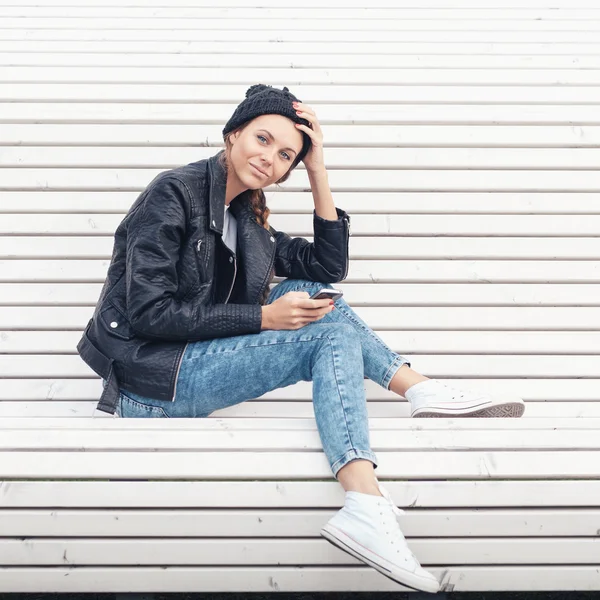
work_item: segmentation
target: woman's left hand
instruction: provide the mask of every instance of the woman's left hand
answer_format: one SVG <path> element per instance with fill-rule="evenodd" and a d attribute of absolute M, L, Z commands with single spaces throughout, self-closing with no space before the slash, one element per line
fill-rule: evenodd
<path fill-rule="evenodd" d="M 310 136 L 312 142 L 311 147 L 303 159 L 307 171 L 312 172 L 319 172 L 325 170 L 323 151 L 323 135 L 321 127 L 314 111 L 311 107 L 300 102 L 293 102 L 293 106 L 299 116 L 309 121 L 312 127 L 308 127 L 302 124 L 296 124 L 296 128 L 301 130 Z"/>

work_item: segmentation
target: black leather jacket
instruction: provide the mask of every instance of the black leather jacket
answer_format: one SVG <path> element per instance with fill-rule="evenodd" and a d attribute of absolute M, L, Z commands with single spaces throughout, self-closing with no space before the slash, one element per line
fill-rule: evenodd
<path fill-rule="evenodd" d="M 313 209 L 314 242 L 262 227 L 248 204 L 248 192 L 242 193 L 231 202 L 229 210 L 237 219 L 237 251 L 235 255 L 222 241 L 227 172 L 217 160 L 222 151 L 212 157 L 160 173 L 138 197 L 116 230 L 112 257 L 107 276 L 94 312 L 77 346 L 80 357 L 106 382 L 97 409 L 114 414 L 120 388 L 151 398 L 174 401 L 179 366 L 187 343 L 207 339 L 257 333 L 261 331 L 262 312 L 260 300 L 270 282 L 273 268 L 276 276 L 335 283 L 347 278 L 349 258 L 348 246 L 350 219 L 346 212 L 337 208 L 338 220 L 323 220 Z"/>

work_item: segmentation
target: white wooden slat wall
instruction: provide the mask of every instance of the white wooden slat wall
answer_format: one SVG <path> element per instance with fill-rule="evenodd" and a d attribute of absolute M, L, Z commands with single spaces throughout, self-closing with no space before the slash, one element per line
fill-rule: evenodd
<path fill-rule="evenodd" d="M 176 9 L 145 6 L 54 6 L 38 2 L 36 7 L 2 6 L 0 69 L 2 115 L 0 223 L 1 370 L 7 384 L 1 410 L 6 416 L 32 410 L 23 400 L 43 400 L 50 385 L 58 398 L 77 395 L 77 414 L 90 415 L 100 381 L 72 351 L 101 287 L 112 249 L 112 233 L 137 194 L 157 172 L 214 154 L 221 143 L 220 129 L 252 81 L 294 85 L 293 91 L 318 111 L 328 144 L 326 158 L 336 202 L 354 215 L 351 272 L 342 286 L 348 300 L 394 349 L 413 358 L 415 368 L 434 376 L 478 378 L 468 384 L 484 389 L 516 388 L 535 377 L 543 390 L 568 377 L 588 394 L 565 385 L 570 392 L 558 398 L 529 397 L 528 415 L 599 416 L 600 389 L 593 355 L 598 349 L 598 236 L 600 84 L 595 43 L 555 56 L 559 43 L 547 44 L 547 54 L 512 53 L 510 41 L 518 31 L 528 31 L 531 45 L 546 28 L 558 33 L 594 31 L 600 12 L 597 8 L 537 9 L 450 8 L 446 9 L 358 8 L 317 10 L 319 27 L 333 26 L 349 40 L 345 55 L 332 41 L 309 44 L 287 43 L 218 41 L 215 55 L 205 36 L 244 32 L 243 19 L 250 19 L 253 31 L 302 32 L 307 37 L 320 31 L 302 8 L 218 8 L 186 3 Z M 300 167 L 280 192 L 269 195 L 275 227 L 312 239 L 307 175 Z M 151 53 L 136 48 L 137 42 L 104 41 L 110 32 L 186 35 L 199 47 L 191 51 Z M 463 27 L 504 36 L 504 42 L 469 51 L 469 42 L 453 55 L 455 42 L 405 42 L 407 32 L 424 37 L 437 30 L 464 33 Z M 385 54 L 355 53 L 371 43 L 350 43 L 359 23 L 364 34 L 384 28 L 403 40 L 387 42 Z M 100 30 L 103 41 L 88 49 L 85 34 Z M 34 398 L 28 390 L 34 377 L 46 392 Z M 72 41 L 59 41 L 68 30 L 81 36 Z M 53 300 L 66 284 L 68 299 Z M 274 398 L 285 399 L 292 390 L 280 390 Z"/>
<path fill-rule="evenodd" d="M 331 478 L 314 422 L 309 381 L 282 389 L 200 420 L 116 420 L 94 411 L 102 383 L 74 350 L 96 303 L 111 258 L 114 230 L 141 191 L 158 172 L 214 155 L 222 145 L 221 129 L 251 84 L 286 86 L 318 113 L 324 131 L 326 161 L 335 203 L 352 214 L 351 261 L 344 297 L 394 350 L 411 358 L 413 369 L 472 390 L 519 393 L 528 404 L 523 419 L 410 420 L 407 401 L 365 380 L 373 448 L 381 461 L 377 472 L 400 506 L 412 507 L 400 523 L 419 560 L 451 590 L 600 590 L 598 527 L 600 512 L 600 243 L 600 7 L 593 1 L 522 0 L 514 3 L 448 0 L 353 2 L 305 0 L 292 8 L 271 0 L 228 0 L 224 6 L 210 0 L 131 0 L 101 4 L 92 0 L 33 0 L 27 5 L 0 0 L 0 478 L 0 591 L 395 591 L 403 588 L 326 543 L 317 531 L 343 502 L 343 490 Z M 312 200 L 303 166 L 278 190 L 267 193 L 274 227 L 312 240 Z"/>

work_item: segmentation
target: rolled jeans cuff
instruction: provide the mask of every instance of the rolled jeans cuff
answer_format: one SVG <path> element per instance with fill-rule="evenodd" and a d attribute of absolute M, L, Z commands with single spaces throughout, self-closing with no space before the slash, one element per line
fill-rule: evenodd
<path fill-rule="evenodd" d="M 331 465 L 331 469 L 337 480 L 337 474 L 340 469 L 350 462 L 356 459 L 367 459 L 373 463 L 373 468 L 376 469 L 378 460 L 376 454 L 369 450 L 362 450 L 353 448 L 345 453 L 342 457 L 337 460 Z"/>
<path fill-rule="evenodd" d="M 381 382 L 381 386 L 388 390 L 391 382 L 397 371 L 405 364 L 410 367 L 411 363 L 407 359 L 402 356 L 397 356 L 393 362 L 390 366 Z"/>

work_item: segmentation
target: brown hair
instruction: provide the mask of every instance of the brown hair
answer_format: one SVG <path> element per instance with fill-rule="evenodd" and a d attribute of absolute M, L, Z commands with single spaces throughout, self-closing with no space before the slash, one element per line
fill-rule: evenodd
<path fill-rule="evenodd" d="M 271 212 L 266 203 L 266 198 L 263 191 L 260 187 L 259 189 L 251 190 L 249 203 L 252 210 L 256 216 L 259 224 L 266 229 L 269 230 L 268 218 Z M 251 121 L 249 121 L 225 135 L 224 139 L 225 143 L 225 150 L 218 159 L 227 170 L 231 164 L 230 159 L 232 145 L 229 139 L 236 131 L 241 131 L 247 127 Z M 269 277 L 269 284 L 265 289 L 262 296 L 259 300 L 260 305 L 265 304 L 269 294 L 269 286 L 275 274 L 273 268 Z M 286 181 L 297 164 L 292 164 L 291 168 L 275 183 L 277 185 Z"/>

